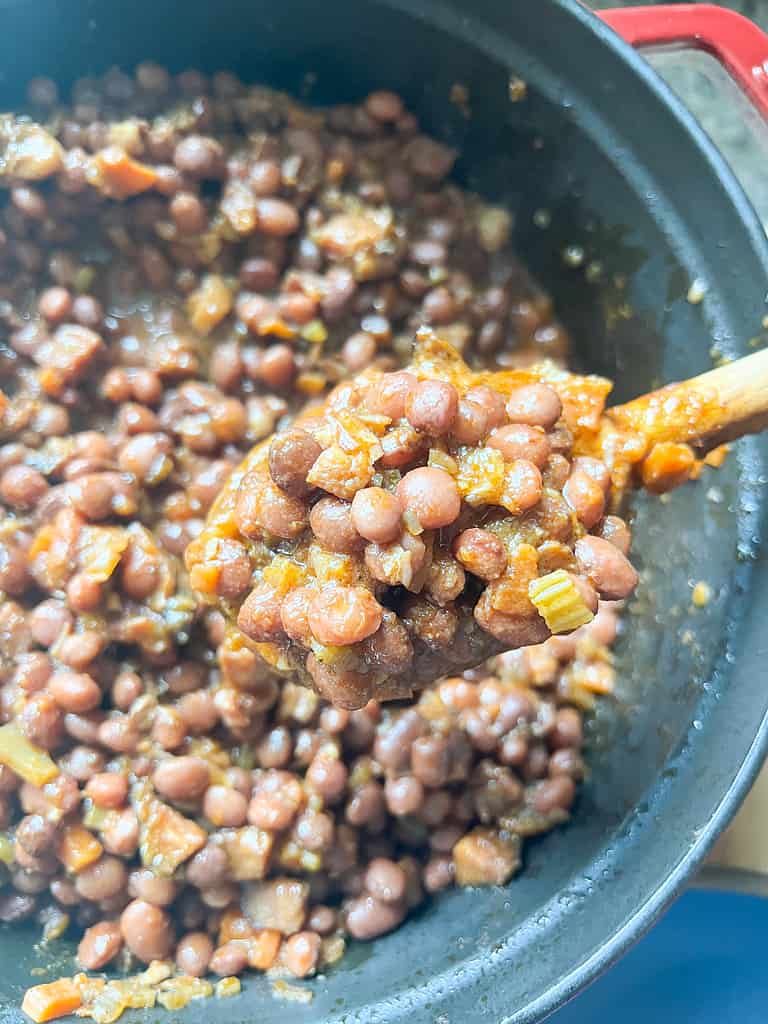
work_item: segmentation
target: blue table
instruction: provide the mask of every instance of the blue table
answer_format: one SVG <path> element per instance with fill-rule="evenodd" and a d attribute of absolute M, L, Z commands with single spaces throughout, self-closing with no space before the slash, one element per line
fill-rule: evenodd
<path fill-rule="evenodd" d="M 768 1020 L 768 967 L 765 956 L 765 944 L 768 933 L 768 900 L 750 895 L 694 890 L 687 892 L 646 937 L 609 972 L 552 1018 L 554 1024 L 641 1024 L 765 1024 Z"/>

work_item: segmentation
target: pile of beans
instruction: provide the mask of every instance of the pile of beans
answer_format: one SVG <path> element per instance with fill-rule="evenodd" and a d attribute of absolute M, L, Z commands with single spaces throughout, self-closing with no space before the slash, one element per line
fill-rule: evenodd
<path fill-rule="evenodd" d="M 0 741 L 0 921 L 36 918 L 49 938 L 69 928 L 85 969 L 171 958 L 189 975 L 274 969 L 306 977 L 339 957 L 345 937 L 370 938 L 398 926 L 413 905 L 450 884 L 504 883 L 518 869 L 522 839 L 566 820 L 583 769 L 581 711 L 610 687 L 615 611 L 603 602 L 591 625 L 426 689 L 416 702 L 385 707 L 358 692 L 347 710 L 274 673 L 275 663 L 308 639 L 292 566 L 297 543 L 310 543 L 317 579 L 360 565 L 369 573 L 360 589 L 328 588 L 305 614 L 317 642 L 311 653 L 315 686 L 340 697 L 325 675 L 334 651 L 361 650 L 385 697 L 406 696 L 420 661 L 456 638 L 458 593 L 464 590 L 481 630 L 499 649 L 512 643 L 495 608 L 477 603 L 506 569 L 513 516 L 507 510 L 501 548 L 490 518 L 459 502 L 450 466 L 466 447 L 510 467 L 530 550 L 537 544 L 537 573 L 562 566 L 586 574 L 607 599 L 623 595 L 597 579 L 602 561 L 627 549 L 626 524 L 603 514 L 605 480 L 600 465 L 573 462 L 558 393 L 543 384 L 498 403 L 492 392 L 412 380 L 405 371 L 416 330 L 432 325 L 475 366 L 515 368 L 566 356 L 566 335 L 508 247 L 510 216 L 447 181 L 456 154 L 421 133 L 416 119 L 392 93 L 374 93 L 359 105 L 316 110 L 222 72 L 212 77 L 147 65 L 77 82 L 67 105 L 47 78 L 30 83 L 29 116 L 0 116 L 0 659 L 0 720 L 51 773 L 44 785 L 10 769 L 6 733 Z M 385 424 L 376 474 L 340 494 L 329 487 L 333 464 L 313 484 L 310 470 L 334 445 L 292 417 L 333 388 L 336 420 L 351 406 L 345 379 L 360 372 L 379 382 L 366 429 Z M 241 480 L 238 532 L 219 539 L 208 577 L 193 563 L 193 587 L 182 559 L 234 468 L 275 430 L 259 468 L 264 492 Z M 271 569 L 282 603 L 257 590 Z M 201 589 L 221 602 L 223 611 L 199 599 Z M 409 590 L 408 564 L 424 585 Z M 399 600 L 378 602 L 378 584 Z"/>

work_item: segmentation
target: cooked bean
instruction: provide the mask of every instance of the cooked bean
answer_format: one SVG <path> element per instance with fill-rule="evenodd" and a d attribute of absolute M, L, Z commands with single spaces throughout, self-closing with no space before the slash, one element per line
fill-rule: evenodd
<path fill-rule="evenodd" d="M 170 693 L 177 695 L 194 692 L 205 686 L 206 680 L 206 672 L 204 666 L 188 660 L 175 665 L 163 673 L 163 680 Z"/>
<path fill-rule="evenodd" d="M 210 842 L 190 859 L 186 866 L 186 877 L 188 882 L 200 889 L 206 889 L 214 887 L 227 879 L 230 871 L 229 860 L 223 848 Z"/>
<path fill-rule="evenodd" d="M 369 782 L 357 789 L 347 804 L 345 810 L 345 817 L 347 822 L 356 827 L 366 827 L 374 832 L 376 826 L 381 827 L 385 819 L 385 803 L 381 786 L 375 782 Z"/>
<path fill-rule="evenodd" d="M 136 748 L 139 742 L 139 734 L 128 718 L 124 715 L 114 715 L 100 724 L 98 733 L 100 742 L 105 746 L 120 753 L 132 753 Z"/>
<path fill-rule="evenodd" d="M 204 179 L 212 179 L 219 178 L 224 171 L 223 150 L 219 143 L 211 138 L 199 135 L 189 135 L 176 146 L 173 156 L 173 160 L 176 167 L 185 174 L 195 178 Z"/>
<path fill-rule="evenodd" d="M 293 539 L 303 532 L 308 522 L 308 509 L 303 502 L 290 496 L 273 484 L 254 474 L 246 474 L 239 487 L 235 511 L 235 518 L 241 532 L 247 537 L 260 534 L 261 530 L 266 530 L 285 539 Z"/>
<path fill-rule="evenodd" d="M 367 890 L 373 897 L 386 903 L 399 903 L 405 896 L 407 879 L 402 867 L 393 861 L 380 857 L 374 859 L 369 863 L 365 875 L 365 886 Z"/>
<path fill-rule="evenodd" d="M 483 440 L 491 431 L 505 423 L 507 419 L 504 400 L 500 394 L 487 386 L 481 385 L 468 390 L 460 400 L 456 418 L 452 432 L 455 439 L 459 444 L 474 445 Z"/>
<path fill-rule="evenodd" d="M 617 613 L 604 602 L 600 602 L 596 616 L 589 625 L 589 635 L 596 643 L 609 646 L 615 641 L 618 629 L 618 620 Z"/>
<path fill-rule="evenodd" d="M 598 531 L 600 537 L 605 540 L 613 544 L 624 556 L 628 556 L 631 545 L 631 532 L 627 523 L 622 519 L 616 516 L 608 515 L 601 521 Z"/>
<path fill-rule="evenodd" d="M 10 924 L 27 919 L 35 912 L 36 902 L 33 896 L 10 891 L 0 894 L 0 921 Z"/>
<path fill-rule="evenodd" d="M 182 746 L 187 736 L 187 723 L 177 707 L 161 706 L 155 710 L 151 731 L 151 738 L 166 751 L 174 751 Z"/>
<path fill-rule="evenodd" d="M 547 435 L 541 427 L 519 423 L 515 423 L 500 427 L 492 431 L 487 440 L 488 446 L 500 450 L 506 461 L 513 461 L 517 459 L 525 459 L 531 462 L 540 469 L 544 468 L 550 456 L 551 446 Z"/>
<path fill-rule="evenodd" d="M 388 417 L 394 421 L 401 419 L 405 414 L 405 408 L 407 396 L 417 385 L 418 381 L 414 375 L 404 371 L 399 371 L 394 373 L 386 374 L 378 381 L 376 385 L 368 390 L 366 397 L 366 404 L 371 411 Z"/>
<path fill-rule="evenodd" d="M 132 808 L 126 808 L 118 812 L 110 820 L 102 831 L 102 839 L 106 850 L 118 856 L 125 857 L 131 857 L 137 849 L 139 840 L 139 822 L 135 812 Z"/>
<path fill-rule="evenodd" d="M 190 733 L 194 735 L 206 734 L 214 728 L 219 720 L 219 712 L 215 704 L 213 696 L 209 691 L 201 691 L 183 695 L 177 702 L 177 709 Z"/>
<path fill-rule="evenodd" d="M 311 931 L 302 931 L 291 936 L 285 941 L 281 954 L 282 964 L 296 977 L 303 978 L 315 971 L 320 956 L 321 940 L 319 935 Z"/>
<path fill-rule="evenodd" d="M 71 294 L 65 287 L 53 286 L 43 291 L 38 300 L 38 310 L 45 319 L 52 323 L 59 323 L 67 319 L 71 312 L 73 303 Z"/>
<path fill-rule="evenodd" d="M 612 600 L 617 600 L 629 596 L 638 584 L 637 572 L 622 552 L 610 542 L 600 537 L 586 536 L 577 541 L 574 549 L 579 569 L 594 585 L 601 597 Z"/>
<path fill-rule="evenodd" d="M 352 523 L 358 534 L 366 540 L 385 544 L 396 539 L 401 530 L 402 507 L 399 498 L 394 494 L 379 487 L 369 487 L 358 491 L 354 496 L 351 507 L 351 515 Z"/>
<path fill-rule="evenodd" d="M 208 971 L 214 948 L 211 938 L 204 932 L 190 932 L 180 938 L 176 949 L 175 960 L 177 968 L 184 974 L 194 977 L 203 977 Z"/>
<path fill-rule="evenodd" d="M 77 891 L 82 898 L 98 902 L 109 898 L 124 890 L 127 883 L 128 875 L 123 861 L 114 856 L 105 854 L 97 861 L 81 870 L 75 880 Z"/>
<path fill-rule="evenodd" d="M 94 612 L 99 606 L 103 596 L 101 584 L 85 573 L 77 573 L 72 577 L 67 585 L 67 600 L 70 607 L 77 612 Z"/>
<path fill-rule="evenodd" d="M 605 504 L 605 496 L 602 486 L 593 477 L 581 469 L 574 469 L 563 487 L 563 495 L 568 503 L 584 526 L 589 530 L 599 522 L 603 515 Z"/>
<path fill-rule="evenodd" d="M 282 602 L 277 589 L 269 584 L 262 582 L 253 589 L 241 606 L 237 618 L 238 627 L 252 639 L 261 642 L 269 642 L 280 639 L 284 634 L 281 616 L 281 606 Z"/>
<path fill-rule="evenodd" d="M 449 525 L 455 521 L 459 514 L 461 502 L 457 486 L 453 478 L 443 470 L 431 467 L 421 467 L 407 472 L 397 485 L 396 494 L 405 510 L 413 513 L 424 529 L 438 529 Z"/>
<path fill-rule="evenodd" d="M 21 654 L 16 657 L 15 669 L 11 678 L 11 684 L 20 688 L 28 693 L 37 692 L 44 688 L 51 675 L 53 667 L 50 657 L 41 652 L 30 652 L 26 654 Z"/>
<path fill-rule="evenodd" d="M 280 617 L 283 629 L 288 636 L 307 645 L 311 640 L 311 632 L 309 624 L 309 607 L 315 591 L 308 587 L 297 587 L 288 593 L 282 602 L 280 609 Z"/>
<path fill-rule="evenodd" d="M 455 877 L 455 866 L 451 857 L 438 855 L 430 858 L 423 870 L 423 879 L 426 890 L 431 893 L 438 892 L 453 884 Z"/>
<path fill-rule="evenodd" d="M 72 502 L 76 509 L 89 520 L 97 521 L 109 517 L 113 509 L 113 501 L 115 497 L 115 488 L 111 476 L 105 473 L 88 473 L 79 477 L 71 488 Z"/>
<path fill-rule="evenodd" d="M 377 351 L 376 341 L 370 333 L 360 331 L 350 336 L 344 343 L 340 351 L 341 356 L 349 372 L 356 373 L 366 368 L 375 358 Z"/>
<path fill-rule="evenodd" d="M 421 782 L 415 776 L 404 775 L 396 778 L 385 780 L 385 796 L 389 812 L 397 817 L 418 813 L 424 801 L 424 790 Z"/>
<path fill-rule="evenodd" d="M 548 774 L 551 779 L 562 775 L 567 776 L 575 780 L 581 780 L 584 776 L 585 770 L 584 761 L 577 749 L 571 748 L 561 748 L 553 752 L 550 758 L 548 766 Z"/>
<path fill-rule="evenodd" d="M 331 497 L 324 497 L 313 506 L 309 515 L 309 524 L 312 531 L 323 546 L 340 553 L 350 554 L 360 550 L 362 543 L 361 537 L 353 523 L 350 503 Z"/>
<path fill-rule="evenodd" d="M 179 191 L 173 197 L 169 206 L 169 211 L 176 226 L 181 234 L 199 234 L 206 229 L 208 222 L 207 212 L 202 202 L 194 193 Z"/>
<path fill-rule="evenodd" d="M 97 332 L 101 329 L 104 318 L 104 311 L 100 302 L 93 296 L 85 294 L 74 297 L 72 308 L 72 314 L 75 321 L 81 325 Z"/>
<path fill-rule="evenodd" d="M 27 510 L 33 508 L 43 497 L 48 491 L 48 484 L 45 478 L 38 470 L 22 465 L 14 465 L 5 470 L 0 478 L 0 498 L 6 504 L 16 509 Z"/>
<path fill-rule="evenodd" d="M 304 793 L 296 778 L 284 772 L 268 771 L 257 780 L 248 809 L 248 821 L 252 824 L 264 829 L 284 830 L 290 826 L 304 802 Z"/>
<path fill-rule="evenodd" d="M 363 641 L 362 650 L 366 663 L 374 667 L 382 669 L 390 676 L 398 675 L 408 669 L 413 659 L 413 647 L 406 628 L 393 613 L 385 610 L 382 617 L 382 622 L 378 630 Z"/>
<path fill-rule="evenodd" d="M 573 460 L 573 467 L 583 472 L 594 480 L 602 489 L 607 497 L 611 484 L 611 475 L 609 469 L 601 460 L 588 456 L 579 456 Z"/>
<path fill-rule="evenodd" d="M 290 761 L 293 747 L 291 735 L 285 727 L 279 726 L 269 731 L 257 747 L 256 753 L 258 764 L 264 769 L 285 767 Z"/>
<path fill-rule="evenodd" d="M 369 590 L 362 587 L 349 587 L 336 584 L 329 586 L 317 592 L 309 604 L 308 623 L 313 634 L 320 643 L 334 645 L 345 645 L 357 643 L 374 633 L 380 626 L 382 619 L 382 609 Z"/>
<path fill-rule="evenodd" d="M 307 483 L 306 477 L 322 450 L 320 446 L 309 433 L 297 427 L 276 435 L 271 442 L 269 453 L 269 466 L 271 477 L 276 485 L 294 498 L 306 497 L 312 491 L 312 486 Z"/>
<path fill-rule="evenodd" d="M 337 926 L 337 914 L 332 908 L 324 905 L 317 905 L 312 908 L 307 919 L 307 925 L 310 930 L 324 936 L 329 935 L 335 931 Z"/>
<path fill-rule="evenodd" d="M 482 579 L 488 581 L 498 578 L 504 573 L 507 563 L 507 552 L 501 540 L 493 533 L 487 530 L 478 528 L 471 528 L 462 532 L 454 541 L 453 550 L 456 558 L 468 571 Z"/>
<path fill-rule="evenodd" d="M 258 376 L 267 386 L 279 390 L 287 388 L 291 381 L 295 372 L 296 366 L 293 352 L 286 345 L 271 345 L 262 355 L 258 365 Z"/>
<path fill-rule="evenodd" d="M 121 932 L 126 945 L 132 954 L 145 963 L 169 958 L 173 950 L 174 942 L 173 926 L 169 915 L 163 910 L 141 900 L 133 900 L 124 910 L 120 919 Z"/>
<path fill-rule="evenodd" d="M 171 905 L 177 894 L 177 885 L 171 879 L 158 876 L 148 868 L 138 868 L 130 873 L 128 880 L 128 890 L 132 898 L 144 901 L 154 906 L 163 907 Z"/>
<path fill-rule="evenodd" d="M 402 100 L 396 93 L 386 90 L 379 90 L 369 94 L 365 102 L 365 109 L 375 120 L 385 122 L 397 121 L 404 109 Z"/>
<path fill-rule="evenodd" d="M 65 711 L 82 714 L 98 707 L 101 702 L 102 694 L 98 684 L 90 675 L 68 671 L 57 671 L 51 677 L 48 684 L 49 691 L 61 708 Z"/>
<path fill-rule="evenodd" d="M 16 719 L 21 730 L 29 741 L 49 751 L 55 749 L 62 741 L 64 729 L 62 713 L 58 704 L 50 694 L 42 691 L 31 696 L 26 703 Z"/>
<path fill-rule="evenodd" d="M 347 930 L 356 939 L 369 940 L 392 930 L 398 926 L 405 916 L 405 907 L 401 904 L 383 902 L 369 895 L 365 895 L 350 901 L 346 908 L 345 918 Z"/>
<path fill-rule="evenodd" d="M 105 766 L 105 758 L 102 752 L 91 747 L 79 745 L 74 747 L 58 759 L 59 767 L 79 782 L 86 782 Z"/>
<path fill-rule="evenodd" d="M 15 836 L 16 842 L 20 844 L 26 852 L 35 857 L 40 856 L 52 847 L 57 833 L 57 825 L 39 814 L 30 814 L 21 819 L 16 828 Z"/>
<path fill-rule="evenodd" d="M 508 507 L 515 515 L 533 508 L 540 501 L 543 491 L 543 482 L 540 472 L 533 462 L 523 459 L 516 459 L 510 465 L 507 470 L 505 482 L 505 493 L 511 498 Z"/>
<path fill-rule="evenodd" d="M 220 785 L 213 785 L 206 790 L 203 803 L 203 812 L 206 818 L 217 828 L 224 828 L 239 827 L 245 824 L 247 817 L 248 801 L 243 794 L 232 788 Z"/>
<path fill-rule="evenodd" d="M 128 780 L 124 775 L 113 772 L 100 772 L 91 776 L 85 788 L 85 794 L 98 806 L 110 809 L 118 809 L 125 804 L 128 794 Z"/>
<path fill-rule="evenodd" d="M 171 800 L 194 800 L 202 796 L 209 784 L 210 770 L 206 762 L 200 758 L 184 756 L 161 761 L 155 770 L 153 780 L 155 787 L 160 794 Z"/>
<path fill-rule="evenodd" d="M 536 383 L 519 387 L 514 390 L 509 397 L 506 404 L 506 412 L 511 422 L 543 427 L 546 431 L 551 429 L 560 417 L 562 410 L 562 404 L 556 391 L 552 388 L 545 384 Z"/>
<path fill-rule="evenodd" d="M 256 206 L 258 213 L 258 223 L 259 229 L 268 235 L 281 237 L 290 235 L 295 233 L 299 226 L 299 217 L 295 207 L 283 200 L 265 197 L 258 200 Z"/>
<path fill-rule="evenodd" d="M 575 797 L 575 785 L 572 779 L 567 775 L 558 775 L 553 778 L 543 781 L 536 787 L 534 795 L 534 807 L 539 813 L 548 814 L 556 810 L 567 810 L 571 805 Z"/>
<path fill-rule="evenodd" d="M 278 300 L 278 308 L 282 317 L 296 324 L 304 325 L 308 323 L 317 315 L 317 300 L 301 291 L 283 293 Z"/>
<path fill-rule="evenodd" d="M 103 631 L 91 630 L 83 630 L 82 632 L 71 634 L 66 634 L 59 639 L 55 648 L 57 657 L 62 663 L 75 670 L 85 670 L 101 654 L 106 644 L 106 638 Z"/>
<path fill-rule="evenodd" d="M 307 785 L 322 797 L 326 804 L 336 803 L 345 791 L 347 785 L 348 773 L 345 765 L 339 758 L 325 755 L 322 751 L 313 758 L 307 769 L 306 778 Z"/>
<path fill-rule="evenodd" d="M 278 270 L 274 262 L 264 258 L 251 258 L 245 260 L 240 267 L 239 275 L 241 284 L 246 288 L 259 292 L 267 292 L 276 287 L 278 280 Z"/>
<path fill-rule="evenodd" d="M 440 381 L 421 381 L 407 393 L 405 401 L 405 416 L 414 428 L 436 437 L 442 436 L 450 432 L 458 412 L 458 393 L 451 384 Z"/>

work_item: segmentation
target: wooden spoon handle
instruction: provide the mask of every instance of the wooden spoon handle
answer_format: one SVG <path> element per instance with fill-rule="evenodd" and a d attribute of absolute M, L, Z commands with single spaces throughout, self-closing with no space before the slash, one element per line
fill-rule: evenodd
<path fill-rule="evenodd" d="M 672 384 L 606 411 L 606 415 L 618 429 L 643 434 L 651 445 L 661 442 L 686 443 L 703 454 L 720 444 L 768 428 L 768 348 L 747 356 L 685 381 Z"/>

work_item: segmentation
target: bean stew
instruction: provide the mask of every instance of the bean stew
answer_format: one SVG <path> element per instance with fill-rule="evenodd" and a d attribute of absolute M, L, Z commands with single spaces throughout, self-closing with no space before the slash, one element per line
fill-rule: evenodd
<path fill-rule="evenodd" d="M 191 998 L 234 995 L 243 971 L 268 972 L 278 992 L 301 999 L 284 979 L 312 977 L 342 957 L 348 939 L 369 940 L 399 927 L 411 910 L 450 885 L 502 885 L 520 869 L 525 839 L 566 823 L 585 772 L 582 717 L 614 685 L 611 655 L 621 604 L 637 583 L 619 502 L 629 466 L 645 454 L 638 438 L 622 437 L 624 460 L 614 465 L 584 439 L 597 433 L 609 382 L 567 373 L 568 339 L 549 302 L 510 250 L 511 214 L 450 182 L 456 152 L 426 135 L 395 93 L 379 90 L 355 104 L 317 110 L 222 71 L 210 77 L 147 64 L 78 81 L 65 100 L 49 78 L 29 83 L 27 111 L 0 118 L 0 922 L 37 921 L 47 944 L 66 934 L 79 942 L 73 976 L 32 986 L 22 1008 L 36 1022 L 75 1012 L 109 1023 L 129 1006 L 183 1007 Z M 656 491 L 682 481 L 694 470 L 693 457 L 677 451 L 653 465 Z"/>

